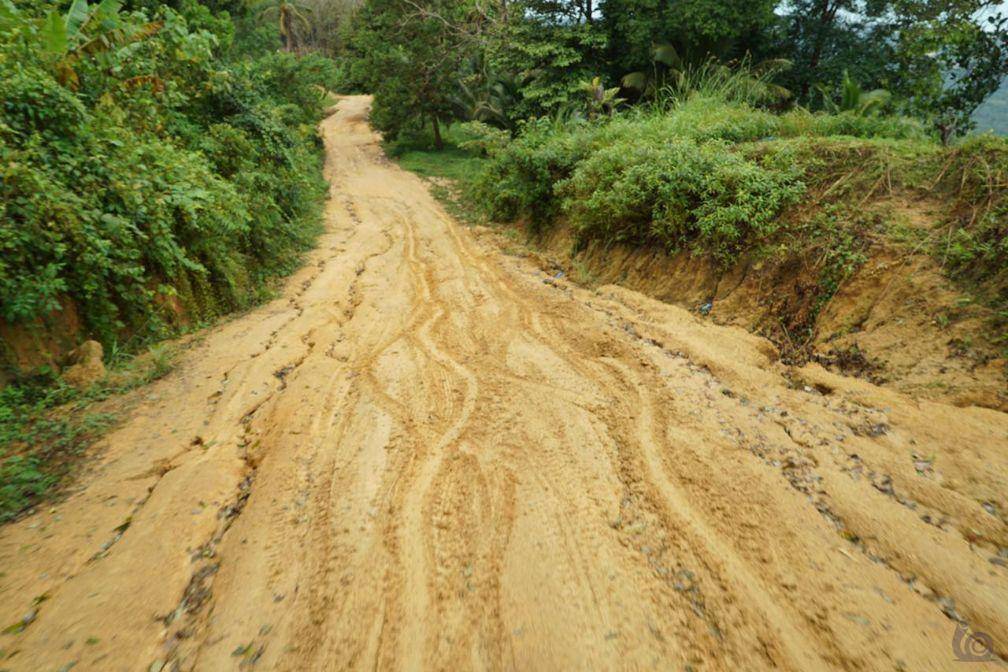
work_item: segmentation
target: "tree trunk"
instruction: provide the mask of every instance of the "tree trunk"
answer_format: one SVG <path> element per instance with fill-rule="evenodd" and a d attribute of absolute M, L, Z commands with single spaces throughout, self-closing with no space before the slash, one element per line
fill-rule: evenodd
<path fill-rule="evenodd" d="M 441 133 L 438 119 L 436 115 L 432 115 L 432 128 L 434 136 L 435 149 L 442 150 L 444 146 L 443 139 Z"/>
<path fill-rule="evenodd" d="M 827 30 L 831 28 L 839 6 L 832 6 L 830 0 L 824 0 L 819 7 L 818 26 L 813 44 L 813 48 L 805 80 L 802 85 L 799 99 L 807 103 L 807 97 L 810 90 L 811 80 L 819 64 L 823 49 Z"/>
<path fill-rule="evenodd" d="M 282 5 L 279 9 L 279 29 L 282 45 L 282 51 L 291 52 L 290 27 L 290 18 L 287 14 L 287 7 Z"/>

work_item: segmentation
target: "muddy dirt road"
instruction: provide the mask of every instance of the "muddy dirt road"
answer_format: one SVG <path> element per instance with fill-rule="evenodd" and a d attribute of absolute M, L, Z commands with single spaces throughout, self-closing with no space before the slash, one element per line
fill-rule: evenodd
<path fill-rule="evenodd" d="M 367 98 L 347 98 L 323 125 L 332 187 L 327 232 L 306 265 L 274 302 L 216 328 L 184 354 L 174 373 L 149 387 L 129 419 L 105 440 L 70 497 L 0 531 L 0 626 L 0 670 L 233 670 L 443 669 L 894 670 L 1002 669 L 1008 650 L 1008 415 L 922 402 L 817 368 L 788 369 L 766 341 L 615 287 L 586 291 L 500 250 L 492 232 L 466 229 L 448 219 L 419 180 L 386 161 L 366 123 Z M 955 634 L 963 623 L 994 643 L 991 655 Z M 956 657 L 989 659 L 958 667 Z"/>

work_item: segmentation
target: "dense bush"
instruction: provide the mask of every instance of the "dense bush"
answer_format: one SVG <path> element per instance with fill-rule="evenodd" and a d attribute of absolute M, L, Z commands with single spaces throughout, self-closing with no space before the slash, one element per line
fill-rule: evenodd
<path fill-rule="evenodd" d="M 837 136 L 847 136 L 861 138 L 880 138 L 922 140 L 928 138 L 928 133 L 919 121 L 906 117 L 875 115 L 861 115 L 851 112 L 843 112 L 835 114 L 813 113 L 799 108 L 779 117 L 778 133 L 782 136 L 814 136 L 818 137 Z"/>
<path fill-rule="evenodd" d="M 840 265 L 848 270 L 861 245 L 862 206 L 872 197 L 900 191 L 945 202 L 947 217 L 928 247 L 955 277 L 973 282 L 1000 306 L 1008 304 L 1008 141 L 987 135 L 946 149 L 914 121 L 898 117 L 811 113 L 798 109 L 780 115 L 735 103 L 695 96 L 668 109 L 637 110 L 594 122 L 541 120 L 530 123 L 515 140 L 492 152 L 482 172 L 469 187 L 471 199 L 493 220 L 523 219 L 537 229 L 563 217 L 583 240 L 655 245 L 671 250 L 690 249 L 727 263 L 742 254 L 789 253 L 816 247 L 825 259 L 833 248 L 847 250 Z"/>
<path fill-rule="evenodd" d="M 576 229 L 584 235 L 608 241 L 654 242 L 674 250 L 696 241 L 721 259 L 730 259 L 738 252 L 743 241 L 762 240 L 776 229 L 781 211 L 800 196 L 804 188 L 795 171 L 768 169 L 734 152 L 722 141 L 697 142 L 689 138 L 672 138 L 660 144 L 613 145 L 600 149 L 577 165 L 571 177 L 557 185 L 556 192 L 562 200 L 562 209 Z"/>
<path fill-rule="evenodd" d="M 112 2 L 90 7 L 79 1 L 73 6 L 87 15 L 78 26 L 46 5 L 16 10 L 9 5 L 0 16 L 0 247 L 0 319 L 15 324 L 42 320 L 68 300 L 74 304 L 87 332 L 109 345 L 127 335 L 154 336 L 183 314 L 192 321 L 246 305 L 263 294 L 266 279 L 288 270 L 317 230 L 317 207 L 324 192 L 315 124 L 322 112 L 324 88 L 335 72 L 329 60 L 275 53 L 229 63 L 225 49 L 234 32 L 230 20 L 190 0 L 179 4 L 179 12 L 162 5 L 155 13 L 116 11 Z M 62 36 L 53 37 L 51 26 L 62 27 Z"/>
<path fill-rule="evenodd" d="M 318 209 L 326 188 L 321 176 L 321 144 L 315 129 L 336 69 L 329 59 L 269 51 L 279 42 L 271 31 L 237 31 L 230 17 L 194 0 L 132 0 L 125 11 L 115 2 L 0 2 L 0 326 L 26 326 L 28 335 L 73 323 L 54 313 L 71 309 L 81 319 L 83 332 L 56 336 L 102 339 L 116 374 L 82 392 L 64 384 L 53 366 L 16 371 L 16 381 L 0 388 L 0 523 L 16 516 L 66 475 L 78 454 L 111 423 L 112 417 L 88 411 L 88 404 L 165 374 L 170 364 L 160 349 L 133 361 L 122 353 L 168 331 L 181 320 L 196 322 L 248 304 L 267 292 L 270 279 L 291 269 L 319 228 Z M 0 341 L 0 366 L 20 365 Z"/>

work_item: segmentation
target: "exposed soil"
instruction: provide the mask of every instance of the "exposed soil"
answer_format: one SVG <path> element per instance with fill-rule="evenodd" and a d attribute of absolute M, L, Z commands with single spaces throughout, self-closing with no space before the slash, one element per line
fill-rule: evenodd
<path fill-rule="evenodd" d="M 0 318 L 0 385 L 4 385 L 15 378 L 14 371 L 29 371 L 44 365 L 53 365 L 63 358 L 79 344 L 82 329 L 76 305 L 67 298 L 62 298 L 61 309 L 52 311 L 45 319 L 38 319 L 26 325 L 14 325 Z"/>
<path fill-rule="evenodd" d="M 529 240 L 534 257 L 542 268 L 557 268 L 584 285 L 617 284 L 710 317 L 716 323 L 736 325 L 770 338 L 789 362 L 817 361 L 835 372 L 856 376 L 919 398 L 944 401 L 959 406 L 976 405 L 1008 412 L 1008 361 L 1003 357 L 1004 345 L 993 342 L 992 310 L 954 286 L 934 259 L 915 248 L 876 238 L 866 248 L 867 261 L 824 303 L 819 303 L 822 291 L 813 261 L 790 257 L 780 261 L 744 259 L 725 270 L 712 260 L 685 252 L 670 255 L 661 250 L 616 245 L 609 247 L 593 244 L 579 250 L 572 230 L 561 226 Z"/>
<path fill-rule="evenodd" d="M 356 96 L 323 124 L 332 187 L 327 233 L 280 299 L 214 329 L 182 355 L 174 371 L 149 387 L 127 421 L 104 440 L 91 467 L 65 501 L 0 530 L 0 625 L 0 668 L 15 670 L 224 670 L 437 669 L 948 670 L 977 648 L 954 638 L 963 626 L 988 635 L 995 651 L 969 669 L 1001 669 L 1008 647 L 1008 414 L 932 402 L 827 371 L 819 365 L 786 366 L 772 342 L 614 285 L 585 289 L 499 250 L 494 233 L 463 229 L 443 213 L 420 180 L 387 162 L 366 122 L 369 99 Z"/>

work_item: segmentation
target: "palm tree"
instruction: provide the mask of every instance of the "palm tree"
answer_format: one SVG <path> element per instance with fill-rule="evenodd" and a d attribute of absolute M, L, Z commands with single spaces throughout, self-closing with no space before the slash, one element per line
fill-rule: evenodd
<path fill-rule="evenodd" d="M 683 63 L 676 50 L 671 44 L 664 43 L 653 45 L 651 53 L 652 64 L 651 73 L 644 70 L 627 73 L 621 79 L 621 83 L 624 88 L 634 91 L 642 98 L 647 99 L 654 98 L 659 90 L 664 87 L 668 78 L 675 78 L 680 75 Z"/>
<path fill-rule="evenodd" d="M 285 0 L 266 0 L 266 2 L 257 3 L 255 7 L 261 20 L 273 20 L 273 16 L 277 20 L 283 51 L 294 52 L 300 49 L 302 42 L 302 34 L 310 31 L 311 25 L 308 16 L 312 11 L 306 6 Z"/>
<path fill-rule="evenodd" d="M 849 72 L 845 69 L 840 86 L 840 97 L 838 101 L 833 100 L 829 91 L 821 85 L 817 87 L 823 96 L 825 106 L 831 113 L 849 112 L 859 116 L 869 116 L 880 113 L 891 99 L 891 93 L 884 89 L 877 89 L 870 91 L 863 91 L 858 83 L 850 77 Z"/>

